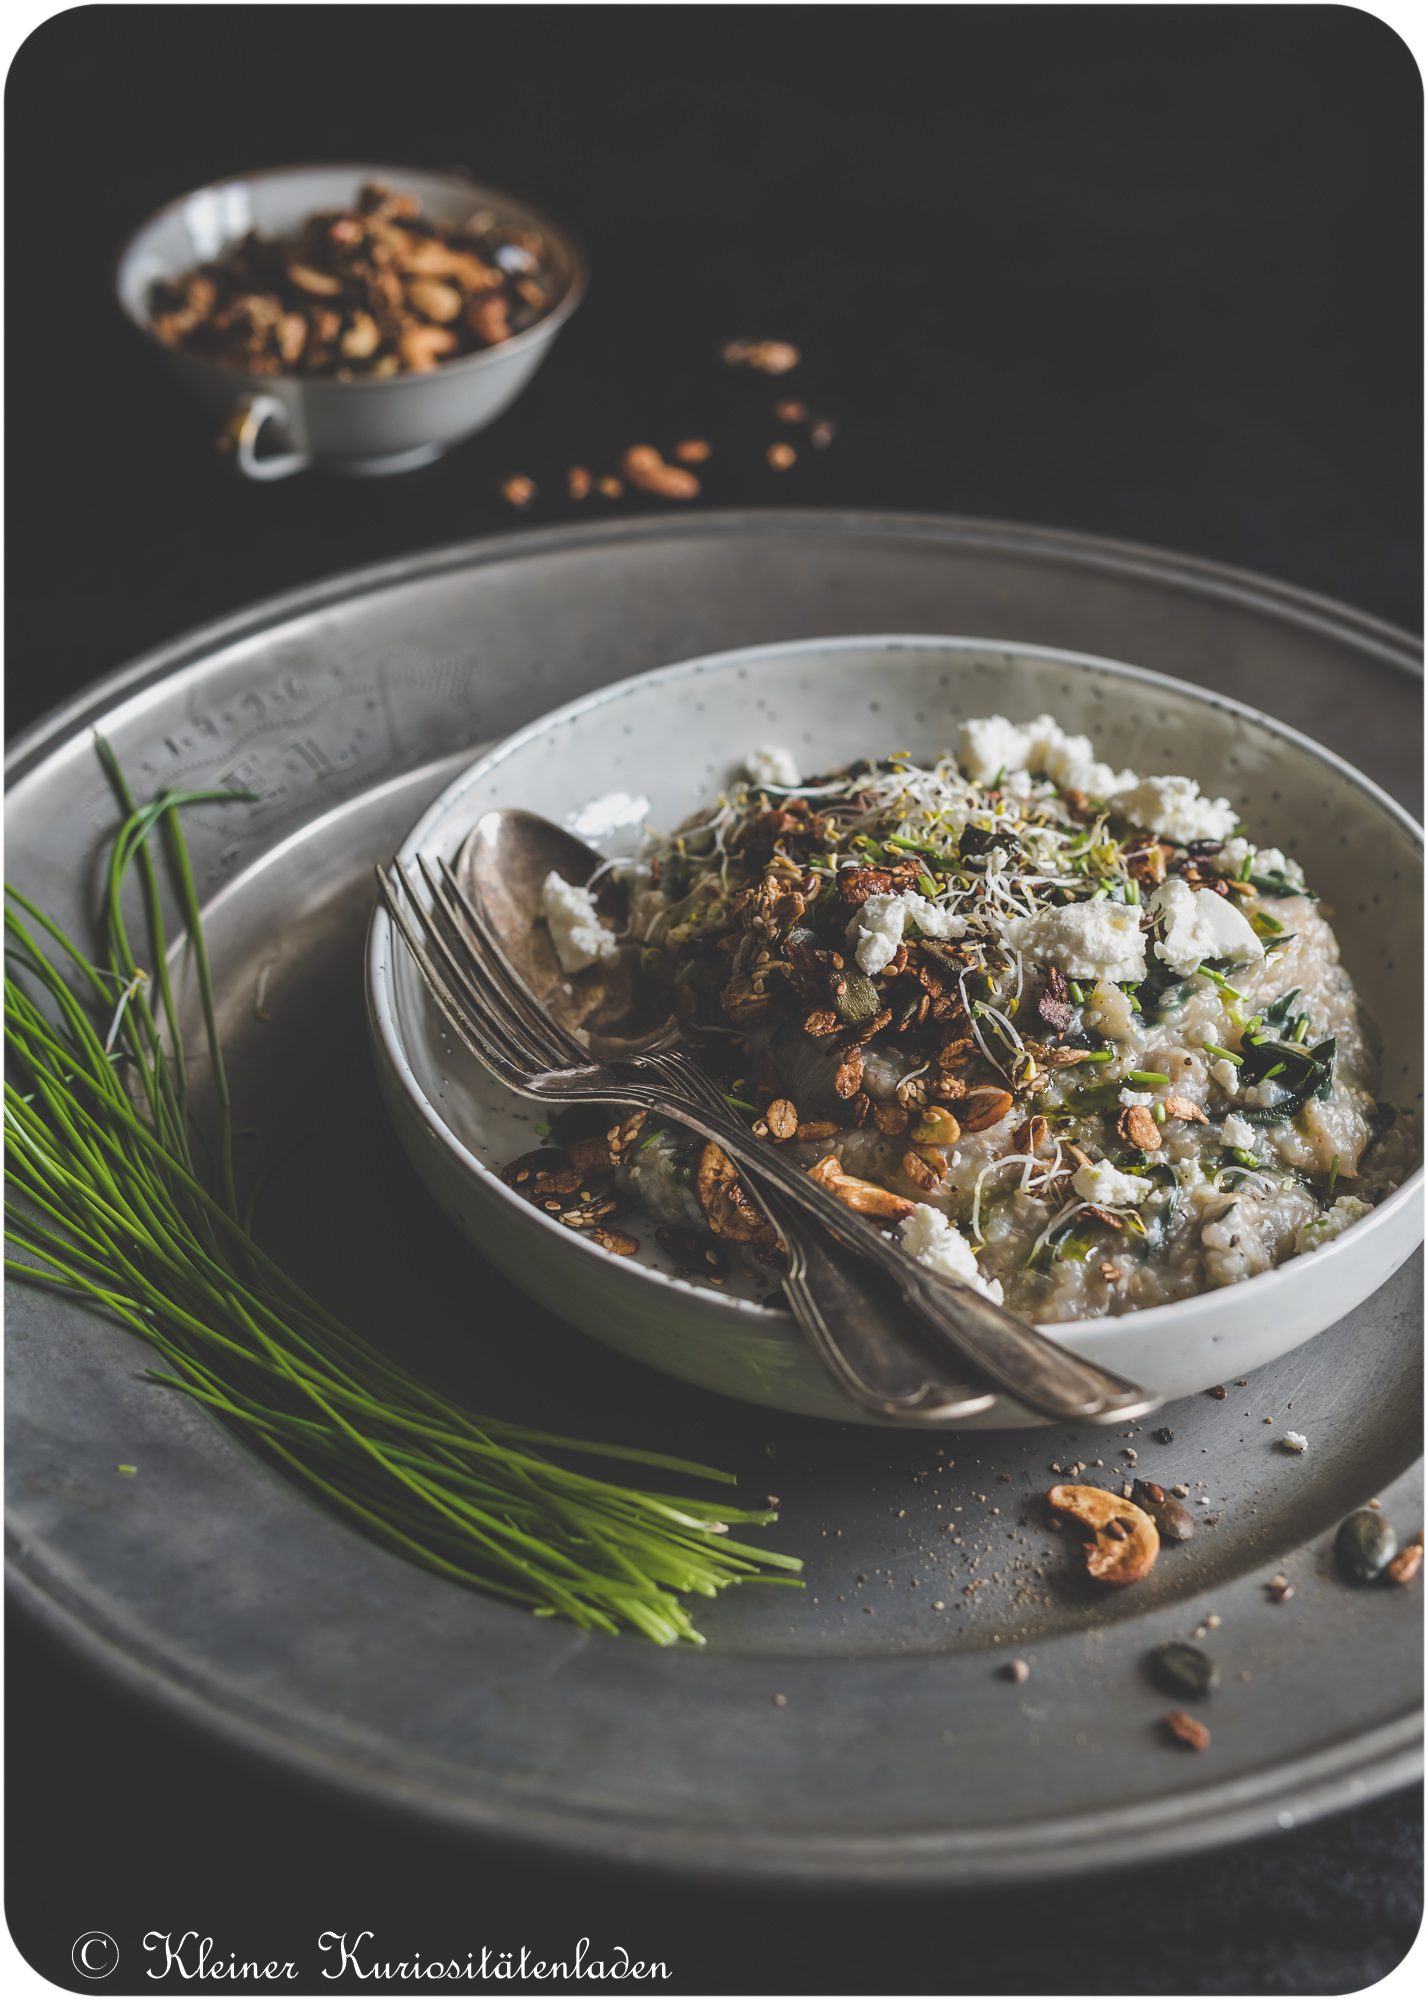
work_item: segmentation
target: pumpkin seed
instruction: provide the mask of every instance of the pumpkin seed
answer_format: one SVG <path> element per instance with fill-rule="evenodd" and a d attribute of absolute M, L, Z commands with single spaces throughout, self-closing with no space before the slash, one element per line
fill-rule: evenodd
<path fill-rule="evenodd" d="M 1349 1581 L 1369 1582 L 1375 1579 L 1397 1552 L 1398 1544 L 1395 1531 L 1380 1511 L 1364 1508 L 1351 1514 L 1340 1524 L 1335 1541 L 1335 1556 L 1341 1571 Z"/>
<path fill-rule="evenodd" d="M 1198 1648 L 1186 1642 L 1171 1640 L 1158 1645 L 1148 1657 L 1148 1670 L 1153 1680 L 1166 1691 L 1183 1696 L 1204 1697 L 1219 1680 L 1218 1669 L 1212 1660 Z"/>
<path fill-rule="evenodd" d="M 844 1026 L 856 1026 L 874 1018 L 881 1010 L 881 1001 L 872 980 L 860 972 L 849 970 L 838 980 L 833 996 L 834 1009 Z"/>
<path fill-rule="evenodd" d="M 1163 1540 L 1186 1542 L 1195 1536 L 1195 1519 L 1156 1483 L 1137 1479 L 1133 1483 L 1131 1496 L 1135 1504 L 1150 1516 Z"/>

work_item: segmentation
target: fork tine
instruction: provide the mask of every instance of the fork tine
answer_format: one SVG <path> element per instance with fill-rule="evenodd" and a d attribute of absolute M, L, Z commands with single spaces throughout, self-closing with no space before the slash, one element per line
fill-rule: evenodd
<path fill-rule="evenodd" d="M 377 874 L 385 905 L 443 1015 L 471 1053 L 511 1088 L 527 1094 L 529 1068 L 518 1045 L 507 1035 L 502 1022 L 468 984 L 466 988 L 467 999 L 463 1001 L 404 913 L 395 886 L 379 867 Z M 410 897 L 411 886 L 397 864 L 393 869 Z"/>
<path fill-rule="evenodd" d="M 440 878 L 423 855 L 417 855 L 418 866 L 448 930 L 451 951 L 464 967 L 479 974 L 484 991 L 497 997 L 512 1020 L 512 1030 L 529 1049 L 532 1062 L 539 1067 L 559 1068 L 589 1064 L 589 1052 L 560 1031 L 556 1023 L 539 1007 L 515 973 L 444 863 Z"/>
<path fill-rule="evenodd" d="M 515 1088 L 515 1069 L 506 1053 L 487 1044 L 466 1011 L 455 997 L 428 953 L 402 908 L 395 887 L 381 867 L 375 869 L 381 895 L 389 916 L 411 955 L 428 989 L 444 1017 L 471 1053 L 485 1066 L 494 1070 L 503 1081 Z"/>
<path fill-rule="evenodd" d="M 434 913 L 421 898 L 407 869 L 398 861 L 392 865 L 430 946 L 430 953 L 442 968 L 446 984 L 455 994 L 462 995 L 467 1010 L 486 1020 L 491 1031 L 496 1032 L 516 1062 L 529 1071 L 553 1067 L 543 1046 L 524 1030 L 519 1017 L 513 1019 L 505 998 L 484 962 L 466 949 L 457 949 Z"/>
<path fill-rule="evenodd" d="M 643 1109 L 656 1108 L 661 1093 L 651 1086 L 616 1078 L 587 1061 L 573 1070 L 528 1070 L 510 1055 L 500 1018 L 492 1015 L 485 1000 L 475 1010 L 468 1010 L 456 999 L 402 907 L 396 884 L 398 879 L 410 895 L 412 887 L 396 863 L 390 877 L 378 866 L 376 873 L 383 902 L 441 1013 L 476 1060 L 500 1083 L 520 1097 L 549 1106 L 575 1103 L 614 1104 Z"/>
<path fill-rule="evenodd" d="M 558 1051 L 561 1063 L 585 1064 L 590 1060 L 589 1051 L 541 1006 L 508 956 L 500 939 L 482 912 L 467 894 L 459 879 L 443 856 L 437 861 L 442 879 L 451 898 L 458 906 L 472 934 L 483 949 L 493 974 L 499 974 L 502 982 L 509 990 L 513 1002 L 538 1029 L 543 1040 Z"/>

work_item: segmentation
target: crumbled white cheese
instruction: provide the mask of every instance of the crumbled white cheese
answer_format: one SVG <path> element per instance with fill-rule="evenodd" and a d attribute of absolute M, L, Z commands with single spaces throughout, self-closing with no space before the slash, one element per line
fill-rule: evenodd
<path fill-rule="evenodd" d="M 1127 1107 L 1147 1107 L 1154 1101 L 1152 1092 L 1137 1092 L 1123 1085 L 1119 1091 L 1118 1100 L 1121 1105 Z"/>
<path fill-rule="evenodd" d="M 1022 726 L 1000 716 L 973 719 L 962 725 L 959 738 L 959 761 L 973 782 L 988 786 L 1001 772 L 1006 789 L 1022 795 L 1030 786 L 1030 774 L 1045 772 L 1060 788 L 1081 790 L 1103 799 L 1137 784 L 1136 774 L 1128 770 L 1118 772 L 1096 760 L 1093 745 L 1087 736 L 1068 736 L 1051 716 L 1045 714 Z"/>
<path fill-rule="evenodd" d="M 1302 1225 L 1296 1232 L 1294 1242 L 1295 1251 L 1301 1254 L 1322 1247 L 1372 1211 L 1372 1204 L 1351 1195 L 1341 1195 L 1335 1202 L 1332 1208 Z"/>
<path fill-rule="evenodd" d="M 1026 724 L 1016 724 L 1001 716 L 977 718 L 962 724 L 959 736 L 959 761 L 973 782 L 987 786 L 1001 773 L 1008 791 L 1025 792 L 1031 774 L 1045 772 L 1061 789 L 1076 789 L 1108 802 L 1133 823 L 1184 846 L 1195 839 L 1228 839 L 1240 815 L 1227 799 L 1203 797 L 1196 780 L 1174 774 L 1141 779 L 1132 769 L 1118 771 L 1098 760 L 1089 737 L 1067 735 L 1051 716 L 1043 715 Z M 1247 843 L 1239 843 L 1243 848 L 1235 865 L 1240 866 L 1250 851 Z"/>
<path fill-rule="evenodd" d="M 914 891 L 905 891 L 901 898 L 908 915 L 927 937 L 944 940 L 959 938 L 966 932 L 967 921 L 945 905 L 931 901 Z"/>
<path fill-rule="evenodd" d="M 597 843 L 620 828 L 643 823 L 650 811 L 651 803 L 647 796 L 614 791 L 593 800 L 578 810 L 565 816 L 565 824 L 580 839 L 591 844 Z"/>
<path fill-rule="evenodd" d="M 1115 797 L 1116 809 L 1133 823 L 1183 846 L 1198 839 L 1227 839 L 1239 819 L 1238 811 L 1224 798 L 1213 800 L 1201 796 L 1197 781 L 1186 777 L 1167 775 L 1147 778 Z"/>
<path fill-rule="evenodd" d="M 1251 863 L 1251 873 L 1261 875 L 1282 874 L 1293 888 L 1302 889 L 1306 883 L 1301 865 L 1277 848 L 1258 848 L 1241 836 L 1226 842 L 1214 858 L 1216 867 L 1221 873 L 1232 877 L 1240 875 L 1247 860 Z"/>
<path fill-rule="evenodd" d="M 781 747 L 764 745 L 755 748 L 746 755 L 745 765 L 750 781 L 756 786 L 797 787 L 802 782 L 799 767 L 789 750 Z"/>
<path fill-rule="evenodd" d="M 614 935 L 601 924 L 592 894 L 585 888 L 566 882 L 556 871 L 550 871 L 543 886 L 541 906 L 561 968 L 568 973 L 580 971 L 600 961 L 618 958 L 618 945 Z"/>
<path fill-rule="evenodd" d="M 1106 979 L 1118 984 L 1145 977 L 1145 956 L 1139 906 L 1100 901 L 1044 908 L 1032 917 L 1009 919 L 1004 932 L 1006 945 L 1038 964 L 1055 964 L 1067 977 L 1078 979 Z"/>
<path fill-rule="evenodd" d="M 1296 1431 L 1286 1431 L 1277 1440 L 1282 1449 L 1296 1453 L 1304 1453 L 1308 1448 L 1308 1441 L 1306 1436 Z"/>
<path fill-rule="evenodd" d="M 1022 773 L 1026 769 L 1031 738 L 1030 730 L 1012 723 L 1002 715 L 969 720 L 962 724 L 959 734 L 959 763 L 973 783 L 988 785 L 1001 772 Z"/>
<path fill-rule="evenodd" d="M 885 969 L 895 956 L 909 918 L 929 937 L 943 939 L 960 938 L 967 929 L 966 920 L 945 906 L 933 902 L 913 890 L 897 895 L 875 894 L 867 898 L 854 915 L 847 928 L 848 943 L 854 947 L 859 967 L 871 977 Z"/>
<path fill-rule="evenodd" d="M 1002 1303 L 1003 1289 L 1000 1281 L 984 1279 L 977 1266 L 974 1253 L 966 1239 L 941 1211 L 927 1204 L 920 1204 L 900 1223 L 900 1236 L 904 1247 L 915 1260 L 932 1271 L 965 1282 L 998 1304 Z"/>
<path fill-rule="evenodd" d="M 1237 1094 L 1240 1081 L 1239 1071 L 1236 1065 L 1225 1059 L 1219 1059 L 1210 1065 L 1210 1075 L 1231 1097 Z"/>
<path fill-rule="evenodd" d="M 1276 848 L 1257 849 L 1252 872 L 1259 875 L 1282 874 L 1293 888 L 1302 889 L 1305 885 L 1304 872 L 1299 862 Z"/>
<path fill-rule="evenodd" d="M 1246 1087 L 1243 1094 L 1245 1104 L 1254 1108 L 1272 1108 L 1294 1094 L 1275 1079 L 1267 1079 L 1259 1084 Z"/>
<path fill-rule="evenodd" d="M 1221 1129 L 1224 1144 L 1233 1149 L 1254 1150 L 1257 1135 L 1254 1126 L 1236 1114 L 1232 1113 L 1227 1116 Z"/>
<path fill-rule="evenodd" d="M 1229 899 L 1206 889 L 1193 889 L 1180 877 L 1171 877 L 1156 893 L 1151 906 L 1156 915 L 1166 918 L 1166 941 L 1155 945 L 1156 954 L 1180 976 L 1192 974 L 1204 959 L 1221 959 L 1242 963 L 1264 958 L 1264 947 L 1247 920 Z"/>
<path fill-rule="evenodd" d="M 1100 1206 L 1135 1204 L 1151 1194 L 1155 1184 L 1146 1178 L 1122 1172 L 1105 1160 L 1079 1167 L 1073 1177 L 1072 1185 L 1075 1191 L 1084 1201 Z"/>

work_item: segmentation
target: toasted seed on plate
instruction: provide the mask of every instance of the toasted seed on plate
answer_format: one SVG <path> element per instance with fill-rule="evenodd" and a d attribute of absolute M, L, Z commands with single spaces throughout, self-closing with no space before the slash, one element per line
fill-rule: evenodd
<path fill-rule="evenodd" d="M 1198 1648 L 1184 1641 L 1170 1640 L 1155 1647 L 1146 1659 L 1147 1670 L 1154 1681 L 1168 1692 L 1198 1698 L 1207 1694 L 1218 1681 L 1218 1669 L 1213 1661 Z"/>
<path fill-rule="evenodd" d="M 1363 1508 L 1349 1515 L 1340 1525 L 1334 1543 L 1336 1560 L 1341 1571 L 1349 1581 L 1366 1582 L 1374 1580 L 1396 1554 L 1398 1546 L 1396 1533 L 1381 1512 Z"/>
<path fill-rule="evenodd" d="M 1207 1727 L 1181 1710 L 1176 1710 L 1167 1713 L 1162 1719 L 1162 1725 L 1174 1740 L 1183 1747 L 1193 1751 L 1200 1752 L 1208 1748 L 1211 1741 L 1210 1732 Z"/>

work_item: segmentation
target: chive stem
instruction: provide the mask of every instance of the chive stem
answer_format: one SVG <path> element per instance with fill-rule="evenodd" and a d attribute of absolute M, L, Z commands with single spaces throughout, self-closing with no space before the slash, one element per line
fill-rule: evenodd
<path fill-rule="evenodd" d="M 186 804 L 246 795 L 168 791 L 136 808 L 107 744 L 96 747 L 125 813 L 105 873 L 101 964 L 92 963 L 25 897 L 7 891 L 6 1045 L 11 1070 L 4 1093 L 10 1190 L 7 1269 L 23 1282 L 83 1299 L 151 1345 L 159 1362 L 148 1378 L 195 1400 L 253 1445 L 279 1472 L 372 1539 L 455 1583 L 595 1631 L 635 1630 L 661 1644 L 702 1642 L 679 1593 L 710 1596 L 736 1582 L 796 1583 L 797 1559 L 731 1540 L 729 1523 L 767 1524 L 775 1514 L 614 1484 L 548 1457 L 550 1450 L 629 1461 L 728 1484 L 733 1475 L 639 1448 L 568 1438 L 465 1410 L 412 1377 L 309 1297 L 256 1243 L 249 1227 L 261 1180 L 239 1206 L 232 1154 L 233 1120 L 198 898 L 178 815 Z M 220 1119 L 218 1197 L 197 1177 L 189 1151 L 188 1100 L 150 837 L 156 830 L 183 917 Z M 121 900 L 130 870 L 140 874 L 153 972 L 136 964 Z M 96 1026 L 40 935 L 74 965 L 100 1025 Z M 156 980 L 157 1014 L 145 988 Z"/>

